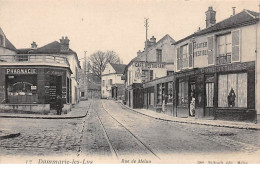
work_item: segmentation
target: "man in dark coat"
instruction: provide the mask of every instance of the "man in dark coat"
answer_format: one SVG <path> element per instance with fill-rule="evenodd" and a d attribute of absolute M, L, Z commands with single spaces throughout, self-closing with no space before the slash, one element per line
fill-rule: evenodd
<path fill-rule="evenodd" d="M 57 115 L 61 115 L 62 110 L 63 106 L 63 101 L 60 95 L 57 96 L 56 107 L 57 111 Z"/>

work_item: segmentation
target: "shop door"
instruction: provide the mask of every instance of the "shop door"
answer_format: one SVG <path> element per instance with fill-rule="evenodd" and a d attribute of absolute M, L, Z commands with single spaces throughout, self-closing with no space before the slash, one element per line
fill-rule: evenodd
<path fill-rule="evenodd" d="M 189 93 L 189 116 L 195 116 L 195 93 L 196 89 L 195 82 L 190 82 Z"/>
<path fill-rule="evenodd" d="M 56 103 L 57 97 L 59 94 L 62 98 L 62 76 L 50 76 L 50 96 L 49 94 L 50 98 L 50 109 L 52 110 L 56 109 Z"/>

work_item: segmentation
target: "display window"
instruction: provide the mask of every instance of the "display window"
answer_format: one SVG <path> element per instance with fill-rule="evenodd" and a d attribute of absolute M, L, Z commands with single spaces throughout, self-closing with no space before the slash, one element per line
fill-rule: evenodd
<path fill-rule="evenodd" d="M 189 103 L 188 90 L 188 81 L 180 80 L 178 84 L 178 106 L 181 106 L 188 107 Z"/>
<path fill-rule="evenodd" d="M 246 108 L 247 106 L 247 73 L 239 73 L 235 74 L 229 74 L 219 75 L 218 84 L 218 106 L 221 107 L 242 107 Z"/>
<path fill-rule="evenodd" d="M 18 103 L 20 104 L 29 103 L 33 104 L 38 102 L 38 96 L 36 92 L 37 90 L 37 75 L 9 75 L 6 77 L 7 83 L 7 99 L 8 103 Z"/>

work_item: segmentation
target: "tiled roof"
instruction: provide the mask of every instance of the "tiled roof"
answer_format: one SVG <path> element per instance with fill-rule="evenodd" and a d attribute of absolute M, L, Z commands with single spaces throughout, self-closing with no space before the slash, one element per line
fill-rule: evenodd
<path fill-rule="evenodd" d="M 116 73 L 121 74 L 125 73 L 124 72 L 124 70 L 126 66 L 125 64 L 116 64 L 110 63 L 113 68 L 115 69 Z"/>
<path fill-rule="evenodd" d="M 258 20 L 257 15 L 258 17 L 259 13 L 248 10 L 244 10 L 239 13 L 215 24 L 207 28 L 195 33 L 188 36 L 174 43 L 175 44 L 177 44 L 181 42 L 196 36 L 204 35 L 205 34 L 214 32 L 227 29 L 236 28 L 240 26 L 250 25 L 256 23 Z"/>
<path fill-rule="evenodd" d="M 29 51 L 29 53 L 38 54 L 74 54 L 76 53 L 72 50 L 70 48 L 68 52 L 60 52 L 61 45 L 60 44 L 58 41 L 54 41 L 54 42 L 48 44 L 42 47 L 38 48 L 34 50 Z"/>

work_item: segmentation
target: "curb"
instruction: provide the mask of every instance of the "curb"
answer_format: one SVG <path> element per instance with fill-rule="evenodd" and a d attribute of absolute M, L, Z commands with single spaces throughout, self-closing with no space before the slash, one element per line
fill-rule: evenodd
<path fill-rule="evenodd" d="M 148 117 L 151 118 L 163 121 L 168 121 L 178 123 L 184 123 L 191 124 L 202 125 L 209 126 L 222 127 L 233 128 L 238 129 L 255 130 L 260 130 L 260 126 L 259 128 L 255 127 L 244 127 L 237 125 L 238 126 L 234 125 L 222 125 L 216 124 L 204 123 L 196 122 L 192 122 L 177 120 L 173 120 L 161 118 L 156 117 L 142 113 L 126 106 L 121 102 L 116 102 L 119 103 L 126 108 L 132 111 L 137 113 Z"/>
<path fill-rule="evenodd" d="M 48 116 L 44 117 L 40 117 L 42 116 L 37 117 L 29 116 L 19 116 L 11 115 L 13 116 L 7 115 L 0 115 L 0 118 L 19 118 L 34 119 L 73 119 L 82 118 L 86 117 L 90 108 L 91 104 L 90 103 L 88 109 L 87 107 L 87 112 L 83 115 L 79 116 L 75 116 L 59 117 L 46 117 Z"/>

